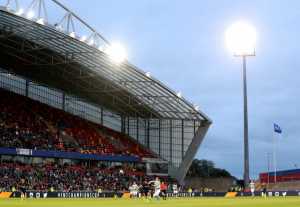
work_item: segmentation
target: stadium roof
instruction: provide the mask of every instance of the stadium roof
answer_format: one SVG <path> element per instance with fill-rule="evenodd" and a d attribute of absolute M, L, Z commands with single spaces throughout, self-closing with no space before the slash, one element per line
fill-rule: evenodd
<path fill-rule="evenodd" d="M 206 115 L 198 110 L 190 103 L 160 82 L 126 61 L 120 64 L 113 63 L 106 53 L 97 47 L 80 40 L 74 33 L 70 35 L 69 24 L 73 24 L 71 21 L 67 22 L 68 26 L 67 32 L 46 22 L 38 22 L 27 18 L 23 15 L 17 15 L 16 12 L 8 11 L 6 7 L 0 7 L 0 67 L 8 69 L 13 73 L 47 86 L 59 89 L 69 94 L 74 95 L 91 103 L 105 107 L 125 116 L 129 116 L 145 118 L 162 118 L 211 121 Z M 103 45 L 109 45 L 107 41 L 85 22 L 58 2 L 54 1 L 64 8 L 68 14 L 63 18 L 67 19 L 70 14 L 88 27 L 95 37 L 101 40 Z"/>

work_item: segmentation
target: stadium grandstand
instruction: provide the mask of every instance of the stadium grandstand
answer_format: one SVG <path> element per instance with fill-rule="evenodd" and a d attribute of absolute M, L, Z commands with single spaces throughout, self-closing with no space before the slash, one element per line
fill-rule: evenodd
<path fill-rule="evenodd" d="M 260 182 L 263 183 L 268 183 L 281 182 L 296 181 L 300 181 L 300 169 L 293 169 L 289 170 L 285 170 L 273 172 L 264 172 L 259 174 Z"/>
<path fill-rule="evenodd" d="M 285 192 L 286 191 L 294 191 L 298 193 L 300 190 L 300 169 L 290 169 L 288 170 L 281 170 L 277 171 L 263 172 L 259 174 L 259 178 L 256 182 L 256 190 L 259 191 L 263 190 L 265 188 L 272 192 L 279 191 Z"/>
<path fill-rule="evenodd" d="M 56 0 L 34 0 L 23 5 L 17 0 L 1 1 L 0 14 L 0 102 L 1 109 L 0 118 L 0 150 L 1 162 L 0 166 L 1 186 L 8 188 L 15 185 L 15 178 L 30 177 L 32 189 L 45 190 L 51 187 L 61 190 L 75 191 L 84 190 L 95 191 L 99 186 L 103 189 L 123 190 L 132 179 L 139 179 L 154 175 L 169 176 L 182 183 L 189 167 L 212 121 L 194 105 L 153 77 L 130 63 L 126 60 L 115 62 L 109 52 L 112 46 L 104 37 L 78 16 Z M 55 14 L 48 13 L 55 7 Z"/>

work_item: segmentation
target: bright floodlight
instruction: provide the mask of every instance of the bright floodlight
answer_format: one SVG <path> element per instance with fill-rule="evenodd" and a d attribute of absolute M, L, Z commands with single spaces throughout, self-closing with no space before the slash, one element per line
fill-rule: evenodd
<path fill-rule="evenodd" d="M 26 16 L 28 19 L 32 19 L 35 15 L 33 11 L 31 10 L 29 11 L 28 11 Z"/>
<path fill-rule="evenodd" d="M 63 27 L 60 25 L 56 25 L 55 28 L 59 31 L 63 31 Z"/>
<path fill-rule="evenodd" d="M 245 22 L 239 21 L 230 26 L 226 32 L 226 43 L 228 47 L 234 55 L 239 56 L 251 56 L 255 55 L 256 34 L 256 32 L 255 28 L 251 25 Z"/>
<path fill-rule="evenodd" d="M 21 16 L 24 12 L 25 11 L 21 8 L 16 12 L 16 16 L 17 15 Z"/>
<path fill-rule="evenodd" d="M 37 24 L 38 23 L 42 25 L 46 24 L 45 23 L 44 19 L 42 18 L 41 18 L 37 20 Z"/>
<path fill-rule="evenodd" d="M 75 38 L 76 36 L 75 32 L 70 32 L 69 35 L 70 37 Z"/>
<path fill-rule="evenodd" d="M 80 40 L 80 41 L 84 42 L 88 39 L 87 38 L 85 35 L 81 37 Z"/>
<path fill-rule="evenodd" d="M 178 98 L 182 98 L 182 94 L 179 90 L 179 92 L 176 93 L 178 94 L 176 94 Z"/>
<path fill-rule="evenodd" d="M 105 47 L 103 45 L 99 45 L 98 47 L 98 51 L 99 50 L 103 52 L 105 52 Z"/>
<path fill-rule="evenodd" d="M 193 106 L 196 111 L 199 111 L 199 106 L 195 104 Z"/>
<path fill-rule="evenodd" d="M 88 43 L 88 44 L 92 46 L 92 44 L 93 46 L 95 42 L 93 38 L 91 38 Z"/>
<path fill-rule="evenodd" d="M 127 58 L 127 56 L 125 48 L 119 43 L 113 43 L 111 44 L 107 47 L 105 51 L 112 60 L 113 62 L 118 64 L 119 63 L 120 63 L 126 60 Z"/>

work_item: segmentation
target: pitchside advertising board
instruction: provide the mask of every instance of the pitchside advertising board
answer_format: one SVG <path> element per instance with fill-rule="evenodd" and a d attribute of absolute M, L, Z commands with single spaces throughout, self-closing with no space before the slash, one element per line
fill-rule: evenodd
<path fill-rule="evenodd" d="M 272 197 L 277 197 L 294 196 L 300 196 L 300 191 L 269 191 L 268 193 L 267 191 L 267 196 Z M 240 192 L 236 195 L 239 196 L 252 196 L 251 192 Z M 262 194 L 262 192 L 258 191 L 256 193 L 255 191 L 255 196 L 261 196 Z"/>
<path fill-rule="evenodd" d="M 94 198 L 106 198 L 119 197 L 119 198 L 123 197 L 125 198 L 128 193 L 116 192 L 118 193 L 112 192 L 105 192 L 101 193 L 93 192 L 42 192 L 28 191 L 27 194 L 27 198 L 34 198 L 38 199 L 51 198 L 87 198 L 85 199 Z M 167 196 L 170 197 L 225 197 L 227 194 L 227 192 L 195 192 L 193 193 L 183 192 L 178 194 L 168 193 Z M 267 192 L 267 196 L 272 197 L 300 196 L 300 191 L 274 191 L 270 192 Z M 0 192 L 0 198 L 20 198 L 22 193 L 18 192 Z M 242 197 L 251 196 L 253 195 L 249 192 L 238 192 L 235 197 Z M 261 196 L 262 192 L 255 192 L 255 196 Z"/>

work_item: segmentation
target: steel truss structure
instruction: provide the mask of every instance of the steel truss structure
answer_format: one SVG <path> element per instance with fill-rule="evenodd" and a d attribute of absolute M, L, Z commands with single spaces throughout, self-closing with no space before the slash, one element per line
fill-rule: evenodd
<path fill-rule="evenodd" d="M 56 0 L 33 0 L 24 10 L 17 0 L 7 0 L 0 9 L 0 66 L 7 73 L 16 75 L 37 84 L 60 91 L 62 99 L 60 108 L 65 109 L 65 94 L 78 98 L 82 102 L 94 105 L 101 109 L 105 108 L 118 117 L 121 131 L 133 137 L 157 153 L 164 159 L 170 162 L 170 174 L 182 180 L 211 123 L 210 119 L 193 105 L 157 80 L 133 65 L 126 61 L 120 64 L 114 63 L 104 51 L 110 44 L 104 37 L 79 17 Z M 47 7 L 51 3 L 64 11 L 62 17 L 50 22 Z M 84 28 L 88 31 L 88 36 L 80 35 L 76 28 Z M 162 154 L 166 149 L 169 154 Z M 25 83 L 25 94 L 28 93 Z M 191 135 L 187 135 L 187 131 L 191 131 Z M 168 146 L 163 148 L 162 143 Z M 142 133 L 144 138 L 140 139 Z"/>

